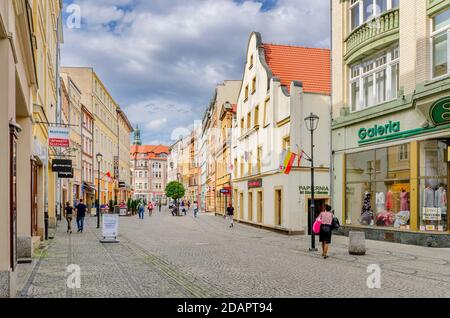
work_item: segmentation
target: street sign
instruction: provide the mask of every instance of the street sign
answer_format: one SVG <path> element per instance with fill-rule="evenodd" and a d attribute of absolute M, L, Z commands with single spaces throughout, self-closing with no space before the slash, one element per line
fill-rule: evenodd
<path fill-rule="evenodd" d="M 62 172 L 67 173 L 71 173 L 73 169 L 72 164 L 72 160 L 66 160 L 58 159 L 54 159 L 52 162 L 52 172 L 58 172 L 58 173 Z"/>
<path fill-rule="evenodd" d="M 121 181 L 119 183 L 119 188 L 126 188 L 126 183 Z"/>
<path fill-rule="evenodd" d="M 58 178 L 63 179 L 73 179 L 74 177 L 74 171 L 72 168 L 71 172 L 58 172 Z"/>
<path fill-rule="evenodd" d="M 49 128 L 49 146 L 52 147 L 59 147 L 66 148 L 70 147 L 70 130 L 69 128 L 57 127 L 53 127 Z"/>

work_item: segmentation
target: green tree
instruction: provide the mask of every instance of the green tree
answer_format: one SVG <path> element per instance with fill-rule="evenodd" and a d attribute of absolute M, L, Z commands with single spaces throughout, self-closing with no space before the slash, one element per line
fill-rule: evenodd
<path fill-rule="evenodd" d="M 180 183 L 176 181 L 173 181 L 169 183 L 166 188 L 165 191 L 167 197 L 172 199 L 175 200 L 177 207 L 178 205 L 178 201 L 179 199 L 184 197 L 185 195 L 185 191 L 186 191 L 183 185 Z"/>

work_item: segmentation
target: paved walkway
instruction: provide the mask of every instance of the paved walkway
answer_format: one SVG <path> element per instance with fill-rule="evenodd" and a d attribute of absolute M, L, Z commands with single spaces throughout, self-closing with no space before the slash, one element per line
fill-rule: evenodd
<path fill-rule="evenodd" d="M 82 234 L 66 235 L 64 226 L 60 226 L 53 240 L 43 249 L 31 265 L 21 266 L 20 277 L 23 287 L 18 296 L 25 297 L 137 297 L 300 297 L 450 297 L 450 249 L 435 249 L 382 242 L 367 241 L 368 254 L 360 257 L 350 256 L 347 251 L 347 237 L 334 237 L 329 260 L 323 260 L 318 253 L 308 253 L 309 237 L 290 237 L 264 230 L 238 224 L 230 230 L 225 219 L 202 213 L 196 220 L 191 214 L 185 217 L 172 217 L 166 210 L 142 220 L 126 217 L 120 219 L 120 244 L 99 244 L 100 232 L 96 228 L 96 218 L 87 218 L 87 230 Z M 81 269 L 81 289 L 68 289 L 66 285 L 66 267 L 70 264 L 78 264 Z M 381 289 L 368 289 L 366 283 L 368 276 L 367 267 L 371 264 L 379 264 L 382 270 Z"/>

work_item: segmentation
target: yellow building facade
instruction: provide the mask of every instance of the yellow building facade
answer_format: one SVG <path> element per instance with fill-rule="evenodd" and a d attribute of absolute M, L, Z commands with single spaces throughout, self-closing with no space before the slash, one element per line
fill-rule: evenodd
<path fill-rule="evenodd" d="M 49 156 L 53 153 L 48 147 L 48 125 L 55 121 L 57 105 L 57 80 L 56 75 L 59 43 L 62 39 L 60 14 L 62 3 L 58 1 L 44 1 L 6 0 L 0 2 L 0 63 L 1 67 L 0 78 L 0 114 L 0 144 L 6 155 L 0 157 L 0 170 L 5 176 L 0 183 L 0 282 L 0 297 L 12 297 L 16 296 L 18 260 L 25 261 L 31 259 L 33 249 L 46 234 L 44 226 L 47 214 L 55 222 L 55 177 L 51 172 Z"/>

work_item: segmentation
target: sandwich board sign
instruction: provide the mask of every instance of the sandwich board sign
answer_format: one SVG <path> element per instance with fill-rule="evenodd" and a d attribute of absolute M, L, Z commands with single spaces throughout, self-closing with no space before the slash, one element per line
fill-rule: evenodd
<path fill-rule="evenodd" d="M 102 234 L 103 240 L 100 241 L 103 243 L 118 243 L 117 237 L 118 237 L 119 215 L 117 214 L 103 214 L 102 217 Z"/>

